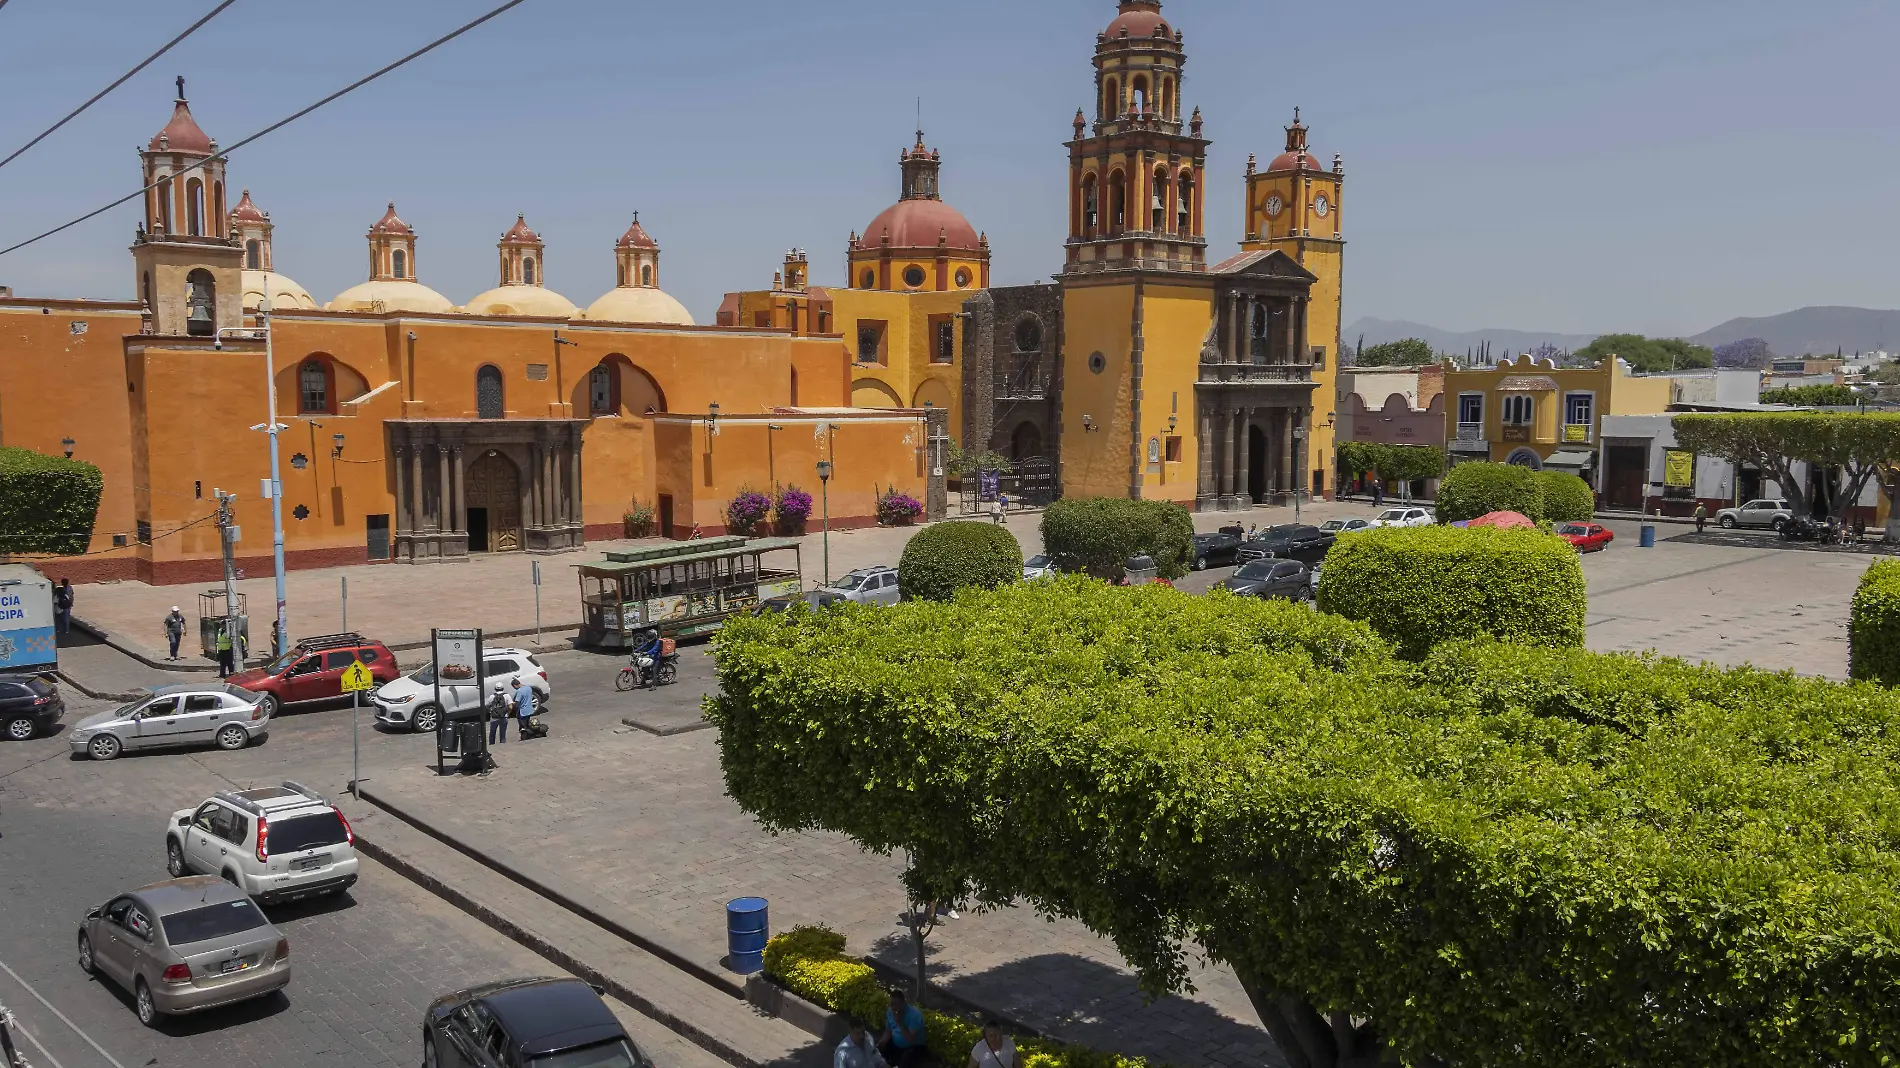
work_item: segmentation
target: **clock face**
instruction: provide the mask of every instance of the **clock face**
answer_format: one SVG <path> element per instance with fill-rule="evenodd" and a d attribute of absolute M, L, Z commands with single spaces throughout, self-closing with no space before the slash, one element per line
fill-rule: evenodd
<path fill-rule="evenodd" d="M 1284 205 L 1282 200 L 1278 194 L 1269 196 L 1264 205 L 1264 210 L 1268 217 L 1277 217 L 1281 212 Z"/>
<path fill-rule="evenodd" d="M 1330 212 L 1330 205 L 1328 200 L 1323 194 L 1316 198 L 1314 207 L 1318 216 L 1324 217 Z"/>

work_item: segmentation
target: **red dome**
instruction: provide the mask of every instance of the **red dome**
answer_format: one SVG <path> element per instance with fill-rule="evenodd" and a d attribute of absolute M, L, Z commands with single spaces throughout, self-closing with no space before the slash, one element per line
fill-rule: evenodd
<path fill-rule="evenodd" d="M 414 231 L 397 216 L 392 202 L 390 202 L 385 215 L 371 229 L 371 234 L 390 234 L 408 236 L 414 236 Z"/>
<path fill-rule="evenodd" d="M 657 249 L 657 244 L 644 229 L 640 223 L 636 212 L 631 226 L 615 245 L 619 248 L 652 248 Z"/>
<path fill-rule="evenodd" d="M 1123 0 L 1120 6 L 1120 13 L 1107 27 L 1104 34 L 1112 40 L 1118 38 L 1125 27 L 1130 37 L 1153 37 L 1158 27 L 1166 34 L 1173 33 L 1160 13 L 1160 3 L 1155 0 Z"/>
<path fill-rule="evenodd" d="M 1325 169 L 1312 153 L 1301 151 L 1288 151 L 1274 158 L 1267 167 L 1266 171 L 1278 171 L 1304 169 L 1314 171 L 1321 171 Z"/>
<path fill-rule="evenodd" d="M 148 147 L 150 151 L 167 151 L 202 154 L 210 154 L 212 150 L 211 140 L 193 119 L 186 100 L 180 99 L 175 101 L 174 113 L 167 125 L 151 139 Z"/>
<path fill-rule="evenodd" d="M 516 243 L 537 244 L 541 242 L 540 236 L 525 225 L 525 215 L 518 214 L 517 222 L 502 236 L 501 241 L 507 243 Z"/>
<path fill-rule="evenodd" d="M 267 221 L 265 214 L 255 205 L 248 190 L 244 189 L 238 204 L 231 210 L 230 217 L 231 222 L 242 222 L 263 223 Z"/>
<path fill-rule="evenodd" d="M 857 247 L 861 249 L 878 249 L 887 230 L 893 248 L 935 248 L 940 235 L 946 236 L 949 248 L 973 251 L 980 251 L 979 236 L 974 228 L 960 212 L 940 200 L 919 198 L 900 201 L 876 217 L 863 232 Z"/>

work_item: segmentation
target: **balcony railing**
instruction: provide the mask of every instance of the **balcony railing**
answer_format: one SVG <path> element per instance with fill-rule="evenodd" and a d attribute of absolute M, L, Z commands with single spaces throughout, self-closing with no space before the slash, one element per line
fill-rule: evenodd
<path fill-rule="evenodd" d="M 1312 367 L 1306 364 L 1241 364 L 1203 363 L 1200 368 L 1200 381 L 1212 383 L 1230 382 L 1237 383 L 1273 383 L 1310 384 Z"/>
<path fill-rule="evenodd" d="M 1483 423 L 1466 423 L 1462 422 L 1457 425 L 1456 432 L 1456 441 L 1474 442 L 1484 440 Z"/>

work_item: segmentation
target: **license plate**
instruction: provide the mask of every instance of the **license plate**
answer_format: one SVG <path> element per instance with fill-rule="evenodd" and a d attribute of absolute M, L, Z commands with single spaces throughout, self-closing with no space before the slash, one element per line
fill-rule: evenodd
<path fill-rule="evenodd" d="M 292 863 L 293 870 L 304 871 L 316 869 L 328 864 L 332 858 L 328 853 L 299 859 Z"/>
<path fill-rule="evenodd" d="M 221 962 L 219 968 L 220 974 L 227 974 L 243 970 L 246 965 L 242 959 L 235 959 Z"/>

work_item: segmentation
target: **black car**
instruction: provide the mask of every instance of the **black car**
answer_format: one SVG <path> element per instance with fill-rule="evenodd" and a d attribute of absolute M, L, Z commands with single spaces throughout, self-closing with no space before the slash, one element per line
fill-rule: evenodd
<path fill-rule="evenodd" d="M 1225 565 L 1234 562 L 1243 538 L 1227 529 L 1217 533 L 1198 533 L 1192 536 L 1191 567 L 1197 571 L 1213 566 Z"/>
<path fill-rule="evenodd" d="M 845 596 L 834 591 L 820 589 L 799 594 L 769 598 L 759 603 L 754 609 L 754 615 L 776 614 L 787 611 L 797 604 L 804 603 L 815 611 L 832 607 L 849 600 Z"/>
<path fill-rule="evenodd" d="M 51 731 L 64 714 L 64 704 L 57 687 L 37 677 L 18 675 L 0 675 L 0 730 L 8 740 L 23 741 Z"/>
<path fill-rule="evenodd" d="M 561 978 L 526 978 L 497 982 L 437 998 L 424 1013 L 424 1068 L 648 1068 L 651 1064 L 593 988 L 578 980 Z"/>
<path fill-rule="evenodd" d="M 1237 559 L 1242 562 L 1271 558 L 1278 559 L 1294 559 L 1311 563 L 1323 559 L 1336 540 L 1335 536 L 1315 526 L 1302 524 L 1285 524 L 1262 529 L 1238 548 Z"/>
<path fill-rule="evenodd" d="M 1257 559 L 1241 565 L 1232 576 L 1216 584 L 1214 588 L 1228 590 L 1236 595 L 1269 599 L 1304 600 L 1312 594 L 1308 565 L 1295 560 Z"/>

